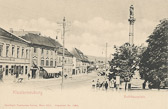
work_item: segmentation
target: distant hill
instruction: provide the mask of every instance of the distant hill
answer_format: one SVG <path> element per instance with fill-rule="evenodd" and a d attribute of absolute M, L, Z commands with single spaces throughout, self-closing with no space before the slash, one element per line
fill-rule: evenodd
<path fill-rule="evenodd" d="M 87 55 L 89 61 L 95 61 L 93 62 L 98 61 L 96 62 L 100 61 L 104 61 L 103 62 L 105 61 L 105 57 L 100 57 Z"/>

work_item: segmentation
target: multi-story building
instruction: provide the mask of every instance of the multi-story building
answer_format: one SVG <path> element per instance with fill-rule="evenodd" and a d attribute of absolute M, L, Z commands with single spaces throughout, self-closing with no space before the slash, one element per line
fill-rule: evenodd
<path fill-rule="evenodd" d="M 76 57 L 76 69 L 75 73 L 77 74 L 82 73 L 87 73 L 88 72 L 89 62 L 87 56 L 82 53 L 79 49 L 75 48 L 72 50 L 72 54 Z"/>
<path fill-rule="evenodd" d="M 65 53 L 64 58 L 64 75 L 68 75 L 69 77 L 73 75 L 71 74 L 75 74 L 74 73 L 75 68 L 74 70 L 75 63 L 72 62 L 74 62 L 74 58 L 72 54 L 65 48 L 65 52 L 64 55 Z M 63 47 L 59 48 L 57 53 L 58 55 L 58 62 L 57 66 L 60 68 L 62 68 L 62 60 L 63 52 L 63 48 L 61 48 Z"/>
<path fill-rule="evenodd" d="M 0 67 L 1 79 L 3 75 L 3 80 L 7 79 L 12 80 L 13 80 L 13 76 L 17 77 L 22 76 L 27 76 L 28 72 L 29 74 L 30 64 L 30 48 L 29 46 L 30 42 L 11 33 L 1 28 L 0 29 Z"/>
<path fill-rule="evenodd" d="M 28 72 L 30 74 L 31 78 L 44 78 L 57 77 L 61 75 L 62 73 L 62 60 L 63 52 L 62 45 L 56 40 L 49 37 L 42 36 L 39 32 L 33 32 L 33 33 L 26 31 L 17 32 L 12 30 L 13 31 L 8 32 L 3 29 L 0 28 L 0 79 L 1 77 L 1 73 L 3 74 L 4 78 L 7 77 L 9 78 L 13 75 L 19 76 L 19 74 L 23 76 L 27 76 Z M 65 47 L 64 67 L 64 75 L 66 75 L 70 76 L 74 73 L 75 74 L 76 59 Z"/>
<path fill-rule="evenodd" d="M 20 36 L 24 39 L 30 42 L 30 48 L 31 52 L 30 57 L 31 73 L 32 78 L 44 77 L 48 78 L 49 77 L 55 77 L 59 76 L 57 74 L 61 72 L 57 68 L 58 59 L 57 54 L 57 48 L 61 47 L 61 45 L 55 40 L 49 37 L 45 37 L 38 34 L 29 33 L 22 36 Z"/>

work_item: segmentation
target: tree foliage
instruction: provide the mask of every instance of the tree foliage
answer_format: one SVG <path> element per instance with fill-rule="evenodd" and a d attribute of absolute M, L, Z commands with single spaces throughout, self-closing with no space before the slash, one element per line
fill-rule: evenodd
<path fill-rule="evenodd" d="M 136 70 L 139 70 L 138 65 L 139 67 L 140 57 L 141 56 L 143 49 L 144 51 L 144 47 L 140 46 L 140 47 L 133 45 L 128 44 L 130 43 L 126 43 L 121 46 L 119 47 L 114 46 L 115 50 L 115 53 L 113 54 L 113 58 L 110 63 L 111 68 L 110 71 L 124 79 L 124 81 L 129 81 L 133 75 Z"/>
<path fill-rule="evenodd" d="M 144 53 L 143 52 L 142 57 L 140 61 L 140 71 L 141 77 L 145 79 L 145 80 L 150 82 L 154 84 L 155 85 L 160 84 L 161 81 L 164 81 L 165 78 L 168 77 L 168 43 L 168 19 L 165 19 L 160 22 L 160 23 L 154 30 L 152 34 L 150 35 L 148 41 L 147 39 L 148 45 L 148 46 Z"/>

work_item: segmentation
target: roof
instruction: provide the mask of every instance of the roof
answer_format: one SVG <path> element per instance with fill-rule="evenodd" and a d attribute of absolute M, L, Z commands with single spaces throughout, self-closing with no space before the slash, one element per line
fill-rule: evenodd
<path fill-rule="evenodd" d="M 71 53 L 65 48 L 65 56 L 72 57 L 73 57 L 73 54 Z M 63 53 L 63 48 L 62 47 L 58 49 L 57 52 L 58 55 L 62 55 Z"/>
<path fill-rule="evenodd" d="M 41 45 L 40 46 L 42 45 L 43 46 L 45 46 L 55 48 L 63 46 L 59 43 L 59 42 L 49 37 L 42 36 L 38 34 L 29 33 L 27 34 L 23 35 L 25 36 L 21 36 L 22 38 L 26 40 L 31 42 L 31 44 Z"/>
<path fill-rule="evenodd" d="M 89 62 L 88 59 L 88 57 L 87 56 L 83 54 L 84 53 L 79 50 L 80 49 L 74 48 L 72 52 L 72 53 L 77 59 L 82 61 L 85 62 Z"/>
<path fill-rule="evenodd" d="M 19 31 L 15 31 L 11 30 L 13 34 L 17 35 L 18 36 L 23 36 L 29 33 L 31 33 L 39 35 L 42 34 L 38 31 L 23 31 L 25 30 Z"/>
<path fill-rule="evenodd" d="M 18 37 L 18 36 L 11 33 L 1 28 L 0 29 L 0 36 L 2 36 L 7 37 L 12 39 L 21 41 L 26 43 L 30 43 L 30 42 L 20 37 Z"/>

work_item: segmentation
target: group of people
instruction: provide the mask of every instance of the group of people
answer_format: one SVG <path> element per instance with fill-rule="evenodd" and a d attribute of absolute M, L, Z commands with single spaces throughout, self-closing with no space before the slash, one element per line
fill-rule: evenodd
<path fill-rule="evenodd" d="M 115 88 L 116 87 L 116 83 L 114 79 L 111 79 L 110 81 L 107 79 L 106 79 L 103 81 L 101 82 L 98 78 L 97 81 L 93 80 L 92 81 L 92 87 L 93 89 L 97 88 L 95 89 L 100 89 L 105 90 L 103 89 L 108 90 L 108 88 Z"/>

